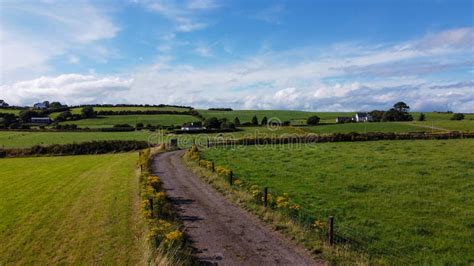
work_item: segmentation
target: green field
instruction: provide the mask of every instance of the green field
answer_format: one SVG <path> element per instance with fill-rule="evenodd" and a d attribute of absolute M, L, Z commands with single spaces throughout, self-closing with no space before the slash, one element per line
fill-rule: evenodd
<path fill-rule="evenodd" d="M 384 141 L 371 142 L 327 143 L 304 145 L 298 148 L 286 145 L 276 146 L 240 146 L 235 149 L 211 149 L 203 152 L 204 157 L 233 170 L 236 177 L 247 183 L 268 186 L 271 192 L 283 193 L 288 192 L 295 202 L 301 204 L 303 211 L 315 217 L 327 218 L 330 214 L 335 216 L 336 232 L 345 232 L 344 236 L 352 237 L 361 241 L 356 245 L 368 249 L 371 254 L 381 252 L 412 263 L 441 265 L 446 264 L 468 264 L 474 262 L 474 206 L 474 139 L 469 139 L 458 140 Z"/>
<path fill-rule="evenodd" d="M 19 109 L 4 109 L 0 108 L 0 113 L 9 113 L 17 115 L 19 114 L 21 110 Z"/>
<path fill-rule="evenodd" d="M 166 106 L 164 107 L 146 106 L 140 107 L 142 106 L 125 106 L 123 107 L 94 107 L 95 112 L 96 111 L 167 111 L 186 112 L 190 110 L 187 108 L 170 107 Z"/>
<path fill-rule="evenodd" d="M 311 133 L 321 134 L 338 133 L 344 133 L 355 132 L 359 133 L 374 132 L 414 132 L 437 131 L 442 131 L 440 130 L 432 129 L 428 127 L 423 127 L 414 125 L 410 123 L 404 122 L 369 122 L 365 123 L 358 123 L 330 124 L 314 126 L 310 126 L 300 127 L 304 130 Z"/>
<path fill-rule="evenodd" d="M 124 115 L 102 116 L 95 118 L 85 119 L 74 121 L 69 121 L 61 122 L 61 124 L 75 124 L 82 128 L 88 127 L 91 128 L 103 128 L 112 127 L 118 124 L 128 124 L 134 126 L 138 123 L 142 123 L 146 125 L 150 124 L 154 126 L 169 126 L 173 125 L 178 126 L 188 122 L 200 121 L 199 119 L 193 116 L 187 115 L 169 115 L 162 114 L 158 115 Z"/>
<path fill-rule="evenodd" d="M 0 159 L 0 265 L 51 265 L 60 264 L 113 265 L 138 264 L 141 257 L 140 244 L 137 238 L 140 232 L 137 221 L 135 208 L 138 192 L 138 181 L 135 175 L 135 164 L 138 157 L 136 153 L 84 156 Z"/>
<path fill-rule="evenodd" d="M 175 138 L 186 139 L 187 144 L 182 146 L 187 146 L 193 143 L 192 139 L 197 138 L 202 140 L 207 139 L 206 135 L 190 135 L 162 136 L 159 131 L 154 132 L 144 131 L 120 132 L 33 132 L 11 131 L 0 131 L 0 147 L 10 148 L 14 147 L 18 148 L 29 147 L 35 145 L 65 144 L 72 143 L 78 143 L 97 140 L 132 140 L 149 141 L 153 143 L 159 143 L 170 140 L 168 138 Z M 302 132 L 296 128 L 290 127 L 284 127 L 275 131 L 270 130 L 265 127 L 246 127 L 241 131 L 230 133 L 220 134 L 216 133 L 207 135 L 213 138 L 223 135 L 227 138 L 232 138 L 253 137 L 257 135 L 262 136 L 278 136 L 284 134 L 293 134 Z"/>
<path fill-rule="evenodd" d="M 411 122 L 412 124 L 425 127 L 428 128 L 432 128 L 435 130 L 440 130 L 442 129 L 450 131 L 474 131 L 474 120 L 462 120 L 458 121 L 448 120 L 439 120 L 437 121 L 425 121 L 421 122 L 419 121 L 415 121 Z"/>
<path fill-rule="evenodd" d="M 84 142 L 96 140 L 139 140 L 146 141 L 150 138 L 150 133 L 146 131 L 120 132 L 31 132 L 9 131 L 0 131 L 0 147 L 29 147 L 35 145 L 63 144 Z"/>
<path fill-rule="evenodd" d="M 230 120 L 230 121 L 234 121 L 235 117 L 239 117 L 241 123 L 247 122 L 251 122 L 252 117 L 256 115 L 260 123 L 265 115 L 268 119 L 272 118 L 276 118 L 282 121 L 290 121 L 293 123 L 298 124 L 305 123 L 307 118 L 311 116 L 316 115 L 320 117 L 322 122 L 335 122 L 335 118 L 338 116 L 344 116 L 353 113 L 334 113 L 328 112 L 324 113 L 318 112 L 290 111 L 292 110 L 244 110 L 224 111 L 220 111 L 198 110 L 205 118 L 213 117 L 222 118 L 226 118 Z"/>
<path fill-rule="evenodd" d="M 435 121 L 446 120 L 450 120 L 453 115 L 454 114 L 442 113 L 431 112 L 427 112 L 426 111 L 425 116 L 426 121 Z M 464 114 L 465 116 L 465 120 L 474 119 L 474 114 L 472 113 L 468 113 L 470 114 Z M 419 116 L 420 113 L 418 112 L 410 112 L 415 120 L 417 120 Z"/>

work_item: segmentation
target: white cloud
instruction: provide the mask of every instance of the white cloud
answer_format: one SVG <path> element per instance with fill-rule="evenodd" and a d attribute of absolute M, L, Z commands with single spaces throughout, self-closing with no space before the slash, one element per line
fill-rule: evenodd
<path fill-rule="evenodd" d="M 1 41 L 0 52 L 1 57 L 0 66 L 1 83 L 35 76 L 49 69 L 48 61 L 57 56 L 66 54 L 69 50 L 84 51 L 92 57 L 100 53 L 100 49 L 96 47 L 96 42 L 105 39 L 113 38 L 120 29 L 111 22 L 106 14 L 90 4 L 82 2 L 49 2 L 28 3 L 20 2 L 2 3 L 2 23 L 0 23 L 0 37 Z"/>
<path fill-rule="evenodd" d="M 348 53 L 343 44 L 325 48 L 325 54 L 319 54 L 310 48 L 305 48 L 281 52 L 268 52 L 230 63 L 203 67 L 197 67 L 190 65 L 173 65 L 167 57 L 160 58 L 155 64 L 143 66 L 135 69 L 129 75 L 103 76 L 92 74 L 87 76 L 77 75 L 63 75 L 56 77 L 48 77 L 2 86 L 2 94 L 8 102 L 26 104 L 42 99 L 59 100 L 72 104 L 88 102 L 109 103 L 146 103 L 155 104 L 162 103 L 192 105 L 196 107 L 227 106 L 235 108 L 261 108 L 296 109 L 330 111 L 347 111 L 381 109 L 389 108 L 393 103 L 401 100 L 405 101 L 415 109 L 427 111 L 437 110 L 441 111 L 449 109 L 462 112 L 474 112 L 474 82 L 468 78 L 464 80 L 444 80 L 440 78 L 426 78 L 415 60 L 426 60 L 421 69 L 428 68 L 430 73 L 449 71 L 463 65 L 459 58 L 468 48 L 438 49 L 434 45 L 429 49 L 437 49 L 437 53 L 427 53 L 417 50 L 418 39 L 399 44 L 367 46 L 361 45 L 353 46 Z M 375 71 L 382 66 L 386 69 L 392 68 L 396 71 Z M 370 73 L 369 77 L 358 77 L 362 73 Z M 447 64 L 446 59 L 454 60 Z M 352 67 L 349 73 L 348 66 Z"/>
<path fill-rule="evenodd" d="M 426 36 L 418 42 L 416 43 L 416 47 L 420 49 L 427 50 L 447 48 L 456 49 L 467 49 L 473 51 L 474 49 L 474 28 L 458 28 L 444 31 L 437 33 L 433 33 Z"/>
<path fill-rule="evenodd" d="M 131 79 L 128 79 L 112 76 L 81 75 L 77 74 L 66 74 L 55 77 L 42 77 L 27 81 L 18 82 L 12 85 L 4 85 L 0 86 L 3 97 L 13 104 L 31 104 L 35 102 L 50 99 L 58 100 L 62 102 L 66 102 L 70 104 L 91 103 L 100 103 L 112 99 L 116 101 L 121 99 L 120 94 L 130 89 Z"/>
<path fill-rule="evenodd" d="M 217 1 L 207 0 L 171 1 L 160 0 L 156 1 L 146 0 L 137 0 L 135 3 L 142 5 L 146 8 L 161 15 L 174 23 L 175 31 L 180 32 L 190 32 L 207 28 L 210 25 L 197 17 L 200 13 L 220 7 Z"/>

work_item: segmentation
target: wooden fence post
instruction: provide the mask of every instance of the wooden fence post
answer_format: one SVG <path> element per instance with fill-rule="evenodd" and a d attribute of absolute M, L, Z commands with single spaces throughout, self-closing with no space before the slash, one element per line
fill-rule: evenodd
<path fill-rule="evenodd" d="M 211 168 L 212 172 L 215 172 L 215 165 L 213 161 L 211 163 Z"/>
<path fill-rule="evenodd" d="M 208 137 L 207 140 L 207 148 L 210 148 L 210 141 Z"/>
<path fill-rule="evenodd" d="M 230 185 L 233 185 L 233 171 L 230 171 L 229 180 Z"/>
<path fill-rule="evenodd" d="M 264 207 L 267 207 L 268 205 L 268 189 L 266 186 L 264 189 Z"/>
<path fill-rule="evenodd" d="M 150 198 L 149 201 L 150 209 L 152 213 L 152 217 L 153 215 L 153 199 Z"/>
<path fill-rule="evenodd" d="M 334 243 L 334 218 L 333 216 L 329 216 L 328 223 L 328 242 L 331 247 Z"/>

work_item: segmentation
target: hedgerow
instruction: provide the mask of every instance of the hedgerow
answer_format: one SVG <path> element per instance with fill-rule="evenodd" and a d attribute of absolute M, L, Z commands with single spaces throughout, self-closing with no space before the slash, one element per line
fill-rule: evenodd
<path fill-rule="evenodd" d="M 56 144 L 44 146 L 37 145 L 27 148 L 8 148 L 0 149 L 0 157 L 16 157 L 37 156 L 52 155 L 56 156 L 61 155 L 72 155 L 95 154 L 126 152 L 148 148 L 149 146 L 148 142 L 144 141 L 132 141 L 115 140 L 111 141 L 95 141 L 79 143 L 65 144 Z"/>

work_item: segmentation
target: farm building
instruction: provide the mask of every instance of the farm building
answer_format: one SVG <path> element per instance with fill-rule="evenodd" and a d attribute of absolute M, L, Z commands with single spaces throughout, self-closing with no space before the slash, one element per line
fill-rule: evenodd
<path fill-rule="evenodd" d="M 373 121 L 373 119 L 371 115 L 367 113 L 356 113 L 355 117 L 354 117 L 356 122 L 368 122 Z"/>
<path fill-rule="evenodd" d="M 46 124 L 46 125 L 51 123 L 51 119 L 48 117 L 32 117 L 31 119 L 31 123 L 38 124 Z"/>
<path fill-rule="evenodd" d="M 337 123 L 344 123 L 351 122 L 355 119 L 352 117 L 337 117 L 336 120 Z"/>
<path fill-rule="evenodd" d="M 44 103 L 35 103 L 33 106 L 34 109 L 38 109 L 42 110 L 43 109 L 47 109 L 47 105 Z"/>
<path fill-rule="evenodd" d="M 182 131 L 196 131 L 206 129 L 203 127 L 202 126 L 200 122 L 198 123 L 190 123 L 184 124 L 181 128 Z"/>

